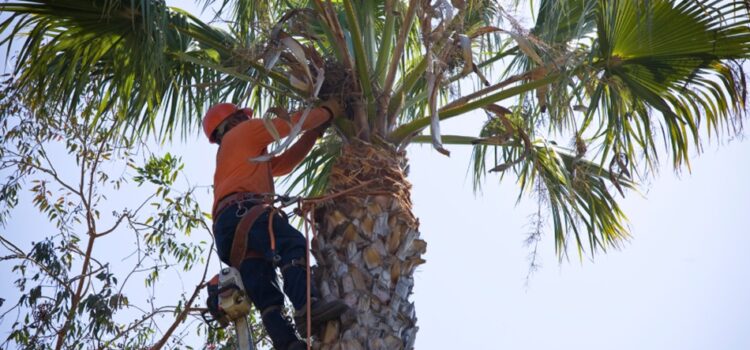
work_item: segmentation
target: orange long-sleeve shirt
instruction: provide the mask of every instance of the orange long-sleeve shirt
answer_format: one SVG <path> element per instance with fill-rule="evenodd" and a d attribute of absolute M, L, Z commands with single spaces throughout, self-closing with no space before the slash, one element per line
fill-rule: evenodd
<path fill-rule="evenodd" d="M 266 162 L 253 162 L 249 160 L 267 153 L 266 147 L 275 140 L 260 119 L 252 119 L 242 122 L 227 132 L 223 137 L 217 155 L 214 179 L 214 212 L 219 201 L 228 195 L 238 192 L 246 192 L 259 194 L 274 193 L 273 177 L 288 174 L 299 164 L 313 147 L 318 136 L 316 132 L 308 131 L 302 134 L 298 141 L 281 154 Z M 315 108 L 310 112 L 302 126 L 302 130 L 310 130 L 328 121 L 330 116 L 327 110 L 322 108 Z M 291 125 L 286 121 L 276 118 L 271 121 L 281 137 L 287 136 L 291 130 Z M 301 119 L 302 112 L 293 113 L 291 118 L 293 123 L 297 123 Z"/>

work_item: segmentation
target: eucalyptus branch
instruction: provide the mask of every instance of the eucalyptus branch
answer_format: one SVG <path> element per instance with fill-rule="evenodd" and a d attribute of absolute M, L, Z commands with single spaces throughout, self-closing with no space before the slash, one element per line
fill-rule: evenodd
<path fill-rule="evenodd" d="M 99 168 L 100 163 L 104 152 L 104 148 L 108 145 L 107 144 L 104 139 L 99 142 L 99 146 L 95 155 L 93 159 L 89 173 L 88 191 L 87 195 L 88 199 L 84 204 L 86 208 L 87 212 L 87 217 L 90 217 L 90 221 L 89 232 L 92 238 L 96 238 L 96 221 L 94 218 L 92 207 L 94 201 L 92 200 L 94 191 L 94 177 Z M 103 135 L 108 138 L 110 133 Z"/>
<path fill-rule="evenodd" d="M 2 243 L 6 248 L 10 250 L 17 255 L 21 255 L 24 256 L 26 255 L 23 250 L 4 237 L 4 236 L 0 235 L 0 243 Z"/>
<path fill-rule="evenodd" d="M 67 291 L 72 294 L 72 291 L 66 282 L 61 279 L 57 276 L 58 274 L 54 273 L 48 269 L 48 267 L 31 258 L 19 248 L 2 236 L 0 236 L 0 241 L 7 249 L 9 244 L 10 245 L 16 250 L 13 255 L 3 257 L 3 260 L 17 259 L 27 261 L 33 264 L 42 271 L 49 277 L 55 281 Z"/>
<path fill-rule="evenodd" d="M 76 246 L 74 245 L 70 245 L 66 248 L 68 248 L 73 252 L 77 254 L 82 257 L 85 257 L 85 253 Z M 92 256 L 90 259 L 100 267 L 104 266 L 106 264 L 104 264 L 97 259 Z"/>
<path fill-rule="evenodd" d="M 160 350 L 166 343 L 176 329 L 179 324 L 182 323 L 189 313 L 191 307 L 201 290 L 205 287 L 205 283 L 212 254 L 210 253 L 213 249 L 213 243 L 208 251 L 209 252 L 208 256 L 200 283 L 196 286 L 192 295 L 188 301 L 183 307 L 182 311 L 175 319 L 173 323 L 163 336 L 150 350 Z"/>
<path fill-rule="evenodd" d="M 94 237 L 98 238 L 106 235 L 111 233 L 116 230 L 126 217 L 127 219 L 128 217 L 128 222 L 132 216 L 132 214 L 128 212 L 123 212 L 119 217 L 113 226 L 109 229 L 100 233 L 96 233 L 95 232 Z"/>
<path fill-rule="evenodd" d="M 116 229 L 120 224 L 122 220 L 127 219 L 129 226 L 133 227 L 135 223 L 132 221 L 148 202 L 156 196 L 156 194 L 151 194 L 145 199 L 141 203 L 134 211 L 130 212 L 123 212 L 121 216 L 120 216 L 115 224 L 110 229 L 96 235 L 96 237 L 100 237 L 110 233 Z"/>
<path fill-rule="evenodd" d="M 108 265 L 104 265 L 95 270 L 93 270 L 89 272 L 84 274 L 78 275 L 70 279 L 69 278 L 68 284 L 71 284 L 77 280 L 89 277 L 103 270 L 108 267 Z"/>
<path fill-rule="evenodd" d="M 125 286 L 133 275 L 137 273 L 143 272 L 144 271 L 137 269 L 142 266 L 142 264 L 146 257 L 144 256 L 139 256 L 139 260 L 133 268 L 128 274 L 125 279 L 121 282 L 120 287 L 120 288 L 118 292 L 120 295 L 124 289 Z"/>
<path fill-rule="evenodd" d="M 91 206 L 91 201 L 93 189 L 93 175 L 97 168 L 98 160 L 102 153 L 105 142 L 101 142 L 95 157 L 95 161 L 91 164 L 89 190 L 88 195 L 84 194 L 84 185 L 86 174 L 86 160 L 82 160 L 81 165 L 80 196 L 86 211 L 87 227 L 89 238 L 81 270 L 81 275 L 85 275 L 88 270 L 89 270 L 93 252 L 94 241 L 96 240 L 96 228 Z M 71 306 L 63 326 L 58 335 L 57 341 L 55 349 L 59 350 L 63 347 L 67 333 L 83 294 L 86 278 L 81 278 L 71 300 Z M 84 157 L 87 152 L 87 146 L 84 146 Z M 83 139 L 83 145 L 87 144 Z"/>
<path fill-rule="evenodd" d="M 86 168 L 86 163 L 85 159 L 81 159 L 80 172 L 78 188 L 78 194 L 82 201 L 83 206 L 86 211 L 86 215 L 87 225 L 91 226 L 90 225 L 90 207 L 86 201 L 86 196 L 84 191 L 84 187 Z M 86 140 L 82 140 L 82 154 L 86 155 L 88 152 L 88 143 Z M 92 231 L 89 230 L 90 235 Z"/>
<path fill-rule="evenodd" d="M 10 308 L 6 311 L 0 315 L 0 319 L 4 319 L 6 315 L 7 315 L 14 310 L 18 309 L 19 311 L 19 316 L 20 314 L 20 308 L 22 304 L 22 301 L 18 301 L 14 306 Z M 7 341 L 2 344 L 6 344 L 9 340 L 5 340 Z"/>
<path fill-rule="evenodd" d="M 147 321 L 151 320 L 157 315 L 164 313 L 174 313 L 174 307 L 167 307 L 165 306 L 145 315 L 140 319 L 131 324 L 129 327 L 115 334 L 115 336 L 107 341 L 101 346 L 97 349 L 101 350 L 108 349 L 110 345 L 123 336 L 129 333 L 133 330 Z"/>
<path fill-rule="evenodd" d="M 192 319 L 187 325 L 177 336 L 174 342 L 175 343 L 180 345 L 184 345 L 183 340 L 189 335 L 188 332 L 196 322 L 203 322 L 203 320 L 199 319 Z M 191 313 L 193 312 L 198 310 L 194 308 L 190 308 L 187 313 Z"/>
<path fill-rule="evenodd" d="M 30 162 L 19 161 L 19 164 L 25 165 L 33 168 L 49 175 L 59 184 L 73 193 L 73 194 L 80 195 L 80 192 L 74 188 L 69 184 L 61 179 L 58 174 L 49 158 L 48 159 L 47 153 L 44 149 L 42 143 L 38 143 L 41 149 L 41 152 L 39 152 L 48 164 L 49 168 L 45 168 Z"/>
<path fill-rule="evenodd" d="M 62 328 L 58 334 L 57 342 L 55 348 L 56 350 L 60 350 L 64 344 L 65 338 L 76 311 L 77 307 L 80 302 L 85 282 L 85 278 L 79 279 L 79 282 L 76 291 L 72 297 L 71 306 L 67 315 L 66 320 Z M 81 274 L 85 274 L 89 267 L 93 250 L 93 244 L 96 237 L 90 237 L 85 255 Z"/>
<path fill-rule="evenodd" d="M 137 268 L 132 271 L 134 273 L 138 273 L 151 271 L 155 269 L 167 269 L 172 267 L 176 265 L 174 264 L 169 264 L 165 263 L 160 265 L 159 264 L 146 268 L 141 268 L 139 269 Z"/>

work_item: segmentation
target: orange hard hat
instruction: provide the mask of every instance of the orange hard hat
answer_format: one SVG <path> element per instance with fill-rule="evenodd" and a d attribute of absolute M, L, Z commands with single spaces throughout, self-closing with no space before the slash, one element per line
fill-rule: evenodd
<path fill-rule="evenodd" d="M 220 103 L 212 106 L 206 113 L 203 119 L 203 128 L 207 137 L 211 143 L 216 143 L 216 141 L 213 137 L 213 133 L 219 125 L 229 117 L 240 110 L 235 104 L 229 103 Z M 252 110 L 246 108 L 241 110 L 250 118 L 252 114 Z"/>

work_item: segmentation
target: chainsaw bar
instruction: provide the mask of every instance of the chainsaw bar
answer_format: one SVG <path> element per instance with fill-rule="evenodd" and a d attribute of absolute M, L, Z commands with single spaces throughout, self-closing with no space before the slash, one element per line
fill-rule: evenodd
<path fill-rule="evenodd" d="M 248 322 L 246 316 L 235 321 L 234 325 L 236 333 L 238 348 L 238 350 L 255 350 L 253 337 L 252 333 L 252 329 Z"/>

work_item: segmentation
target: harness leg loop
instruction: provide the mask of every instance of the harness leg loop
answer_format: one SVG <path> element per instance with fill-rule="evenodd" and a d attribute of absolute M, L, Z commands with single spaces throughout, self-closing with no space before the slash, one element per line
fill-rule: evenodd
<path fill-rule="evenodd" d="M 304 269 L 306 266 L 306 260 L 303 258 L 299 259 L 293 259 L 288 263 L 282 266 L 281 266 L 280 270 L 282 274 L 286 272 L 290 267 L 292 267 L 296 266 Z"/>

